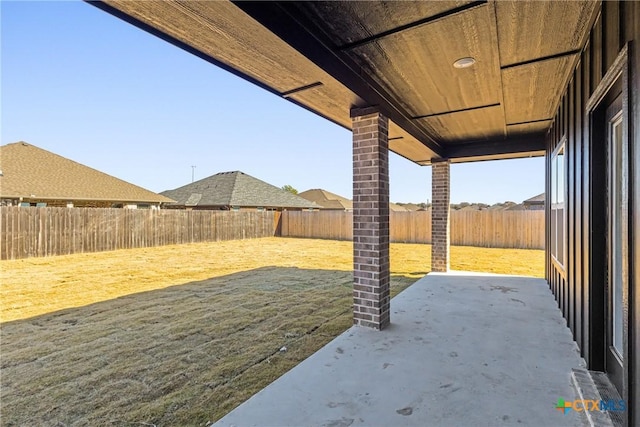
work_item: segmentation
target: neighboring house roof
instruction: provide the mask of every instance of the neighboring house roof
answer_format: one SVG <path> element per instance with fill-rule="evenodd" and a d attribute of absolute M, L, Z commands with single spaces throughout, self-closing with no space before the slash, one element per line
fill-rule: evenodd
<path fill-rule="evenodd" d="M 403 203 L 399 205 L 403 207 L 407 210 L 410 211 L 416 211 L 425 210 L 418 205 L 413 203 Z"/>
<path fill-rule="evenodd" d="M 271 207 L 294 208 L 319 208 L 316 204 L 296 195 L 239 171 L 222 172 L 172 190 L 165 191 L 160 193 L 175 200 L 177 205 L 191 206 L 224 206 L 247 207 Z"/>
<path fill-rule="evenodd" d="M 487 210 L 498 211 L 513 210 L 517 210 L 516 206 L 519 206 L 515 202 L 507 201 L 502 203 L 497 203 L 493 205 L 486 208 Z"/>
<path fill-rule="evenodd" d="M 545 193 L 542 193 L 538 195 L 530 198 L 522 202 L 524 203 L 522 204 L 537 205 L 535 204 L 542 205 L 545 203 Z"/>
<path fill-rule="evenodd" d="M 311 189 L 300 193 L 298 195 L 312 202 L 314 202 L 322 208 L 326 209 L 349 210 L 353 210 L 353 204 L 351 200 L 322 189 Z"/>
<path fill-rule="evenodd" d="M 299 196 L 314 202 L 325 209 L 336 209 L 353 210 L 353 202 L 350 200 L 338 195 L 322 189 L 311 189 L 298 194 Z M 404 212 L 411 211 L 407 207 L 393 203 L 389 203 L 389 211 Z"/>
<path fill-rule="evenodd" d="M 511 211 L 518 211 L 525 210 L 525 208 L 524 204 L 516 204 L 507 208 L 506 210 Z"/>
<path fill-rule="evenodd" d="M 15 142 L 0 147 L 0 169 L 2 173 L 0 180 L 0 197 L 7 198 L 26 198 L 46 200 L 85 200 L 127 202 L 158 203 L 174 202 L 173 200 L 99 171 L 25 142 Z"/>
<path fill-rule="evenodd" d="M 390 203 L 389 205 L 389 209 L 390 211 L 401 212 L 406 212 L 410 211 L 410 210 L 401 205 L 396 204 L 394 203 Z"/>
<path fill-rule="evenodd" d="M 478 205 L 470 205 L 457 209 L 457 211 L 478 211 L 479 209 Z"/>

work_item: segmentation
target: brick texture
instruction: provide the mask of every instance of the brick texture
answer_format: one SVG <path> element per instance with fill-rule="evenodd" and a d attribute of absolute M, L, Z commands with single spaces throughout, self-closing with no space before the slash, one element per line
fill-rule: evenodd
<path fill-rule="evenodd" d="M 353 297 L 354 307 L 354 324 L 381 330 L 390 324 L 390 277 L 389 254 L 389 184 L 388 161 L 388 119 L 374 108 L 369 107 L 365 109 L 355 109 L 351 111 L 353 135 L 353 229 L 354 275 Z"/>
<path fill-rule="evenodd" d="M 450 164 L 449 160 L 439 161 L 432 160 L 432 255 L 431 259 L 432 271 L 437 272 L 449 272 L 450 264 L 450 217 L 449 213 L 450 209 Z"/>

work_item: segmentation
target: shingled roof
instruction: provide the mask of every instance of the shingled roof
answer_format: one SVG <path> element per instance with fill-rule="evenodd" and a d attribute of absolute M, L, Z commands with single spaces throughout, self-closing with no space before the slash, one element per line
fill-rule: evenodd
<path fill-rule="evenodd" d="M 353 210 L 353 204 L 351 200 L 322 189 L 311 189 L 306 191 L 305 191 L 298 194 L 299 196 L 316 203 L 322 208 L 326 209 L 343 210 Z"/>
<path fill-rule="evenodd" d="M 543 205 L 545 202 L 545 193 L 540 194 L 523 201 L 523 204 L 527 204 L 531 205 L 538 204 Z"/>
<path fill-rule="evenodd" d="M 350 200 L 338 195 L 322 189 L 311 189 L 298 194 L 299 196 L 316 203 L 322 208 L 326 209 L 343 210 L 353 210 L 353 202 Z M 393 203 L 389 203 L 389 211 L 402 212 L 406 212 L 411 210 L 404 206 Z"/>
<path fill-rule="evenodd" d="M 161 194 L 176 200 L 176 205 L 190 207 L 202 207 L 206 206 L 217 207 L 234 207 L 319 208 L 316 204 L 298 196 L 239 171 L 219 173 L 175 189 L 162 192 Z"/>
<path fill-rule="evenodd" d="M 399 212 L 408 212 L 411 210 L 405 207 L 405 206 L 390 202 L 389 205 L 389 209 L 390 211 Z"/>
<path fill-rule="evenodd" d="M 0 198 L 36 198 L 42 200 L 58 200 L 107 201 L 129 203 L 162 203 L 173 202 L 173 200 L 71 160 L 22 141 L 5 145 L 0 147 L 0 169 L 2 173 L 0 180 Z"/>

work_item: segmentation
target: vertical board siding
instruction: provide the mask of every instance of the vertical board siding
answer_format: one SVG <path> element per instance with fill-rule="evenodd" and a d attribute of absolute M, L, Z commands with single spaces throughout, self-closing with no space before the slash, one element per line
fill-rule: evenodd
<path fill-rule="evenodd" d="M 640 2 L 621 2 L 621 42 L 631 42 L 629 84 L 630 88 L 629 99 L 629 123 L 628 130 L 630 150 L 630 191 L 629 212 L 631 220 L 630 228 L 631 238 L 629 263 L 630 267 L 629 285 L 631 292 L 629 303 L 629 356 L 628 373 L 629 395 L 628 426 L 640 426 L 640 45 Z"/>
<path fill-rule="evenodd" d="M 621 47 L 621 41 L 620 32 L 621 28 L 620 21 L 620 3 L 613 1 L 605 1 L 602 6 L 603 20 L 603 64 L 602 75 L 604 75 L 614 62 Z"/>
<path fill-rule="evenodd" d="M 0 252 L 0 259 L 14 259 L 60 255 L 87 252 L 94 252 L 175 244 L 268 237 L 274 236 L 277 225 L 274 212 L 248 212 L 165 210 L 138 210 L 126 209 L 35 207 L 6 207 L 0 207 L 0 229 L 2 233 Z"/>
<path fill-rule="evenodd" d="M 592 47 L 589 43 L 583 51 L 580 67 L 582 74 L 582 96 L 581 109 L 579 113 L 582 120 L 582 156 L 583 160 L 582 183 L 582 244 L 581 249 L 583 260 L 582 278 L 583 280 L 583 301 L 582 305 L 583 331 L 583 344 L 581 348 L 581 353 L 588 364 L 589 360 L 590 336 L 589 337 L 590 324 L 590 232 L 589 225 L 590 187 L 590 176 L 589 172 L 590 166 L 590 127 L 588 118 L 586 115 L 585 107 L 591 92 L 591 53 Z"/>
<path fill-rule="evenodd" d="M 596 21 L 590 36 L 591 40 L 590 45 L 590 85 L 589 96 L 593 93 L 600 82 L 603 75 L 602 54 L 602 35 L 603 37 L 602 28 L 602 15 L 600 15 Z"/>
<path fill-rule="evenodd" d="M 589 143 L 590 128 L 585 116 L 585 106 L 588 99 L 600 82 L 604 74 L 617 55 L 620 40 L 611 40 L 619 29 L 614 30 L 611 23 L 604 22 L 607 12 L 603 11 L 596 19 L 588 40 L 563 96 L 547 139 L 547 193 L 550 194 L 551 186 L 550 178 L 551 164 L 550 154 L 566 136 L 565 157 L 566 161 L 565 178 L 567 192 L 566 205 L 567 224 L 565 238 L 566 256 L 564 270 L 560 270 L 556 264 L 552 262 L 549 248 L 546 248 L 547 257 L 546 266 L 549 285 L 566 320 L 581 350 L 583 356 L 588 357 L 589 275 L 591 271 L 590 258 L 590 240 L 594 237 L 590 232 L 590 221 L 593 220 L 590 202 L 593 198 L 590 177 L 593 173 L 593 161 L 601 160 L 601 153 L 594 153 Z M 616 45 L 613 53 L 605 53 L 602 48 Z M 614 6 L 609 12 L 609 18 L 615 21 L 610 15 L 617 15 L 617 10 Z M 550 240 L 550 227 L 547 227 L 547 236 Z M 549 219 L 551 214 L 549 206 L 546 210 Z"/>
<path fill-rule="evenodd" d="M 583 111 L 582 96 L 582 68 L 579 64 L 574 73 L 574 109 L 573 109 L 575 120 L 574 126 L 575 132 L 574 136 L 575 140 L 575 175 L 574 182 L 575 188 L 574 197 L 575 209 L 574 214 L 575 226 L 574 224 L 575 254 L 574 276 L 575 296 L 574 308 L 575 310 L 575 325 L 573 331 L 574 338 L 582 352 L 583 340 L 583 319 L 582 315 L 583 311 L 583 272 L 582 267 L 583 261 L 582 238 L 583 233 L 582 224 L 583 207 L 582 198 L 583 162 L 582 151 L 582 119 L 583 115 L 579 113 Z"/>
<path fill-rule="evenodd" d="M 575 340 L 575 236 L 575 190 L 567 193 L 566 199 L 567 205 L 567 230 L 568 234 L 567 255 L 567 293 L 565 314 L 569 328 L 573 333 Z M 568 115 L 567 132 L 567 184 L 568 188 L 575 189 L 576 142 L 575 135 L 575 113 L 574 108 L 575 86 L 575 82 L 572 78 L 568 87 L 567 108 Z"/>
<path fill-rule="evenodd" d="M 640 6 L 639 2 L 624 3 L 625 29 L 625 41 L 633 40 L 633 47 L 631 67 L 631 93 L 629 105 L 631 106 L 630 116 L 633 118 L 629 128 L 630 139 L 632 143 L 631 168 L 631 182 L 630 193 L 632 199 L 630 203 L 630 214 L 632 214 L 632 229 L 633 242 L 630 248 L 631 252 L 630 264 L 632 267 L 630 285 L 634 290 L 630 302 L 630 311 L 635 314 L 630 325 L 631 331 L 631 339 L 629 347 L 633 349 L 638 353 L 640 348 L 640 239 L 640 172 L 640 46 Z M 636 355 L 630 360 L 633 360 L 629 374 L 630 382 L 636 385 L 630 391 L 631 403 L 629 425 L 640 425 L 640 356 Z"/>
<path fill-rule="evenodd" d="M 544 249 L 544 211 L 452 211 L 450 215 L 451 226 L 450 239 L 452 245 L 507 248 Z M 282 212 L 281 237 L 295 237 L 346 240 L 352 240 L 352 213 L 343 211 L 322 211 L 316 212 L 294 211 Z M 431 243 L 431 213 L 426 211 L 414 212 L 390 212 L 390 241 L 398 243 Z"/>
<path fill-rule="evenodd" d="M 640 333 L 634 331 L 640 329 L 640 294 L 637 290 L 640 277 L 640 255 L 638 226 L 640 222 L 640 116 L 640 2 L 602 2 L 602 3 L 571 79 L 564 91 L 563 99 L 556 112 L 554 121 L 547 134 L 546 191 L 550 194 L 551 154 L 566 132 L 567 138 L 566 155 L 567 215 L 568 224 L 565 244 L 568 250 L 564 271 L 552 261 L 550 251 L 550 207 L 546 206 L 547 224 L 545 231 L 547 239 L 545 270 L 546 277 L 571 330 L 590 369 L 604 370 L 602 335 L 605 327 L 600 320 L 604 315 L 606 296 L 604 292 L 606 243 L 602 224 L 606 224 L 607 195 L 606 190 L 606 145 L 600 136 L 604 130 L 599 126 L 600 117 L 591 120 L 586 104 L 618 56 L 622 47 L 629 43 L 629 107 L 630 181 L 631 255 L 630 290 L 635 299 L 629 302 L 629 319 L 631 333 L 629 337 L 629 360 L 626 364 L 626 384 L 630 406 L 627 425 L 640 425 L 640 353 Z"/>

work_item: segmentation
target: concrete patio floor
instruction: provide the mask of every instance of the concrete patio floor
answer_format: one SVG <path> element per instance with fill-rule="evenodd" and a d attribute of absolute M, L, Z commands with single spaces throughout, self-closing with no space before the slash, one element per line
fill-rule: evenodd
<path fill-rule="evenodd" d="M 391 300 L 392 325 L 381 332 L 360 327 L 351 328 L 216 423 L 215 426 L 320 426 L 335 427 L 358 426 L 580 426 L 583 422 L 574 410 L 566 414 L 554 408 L 559 397 L 572 401 L 577 398 L 570 380 L 572 368 L 584 367 L 584 363 L 545 280 L 525 277 L 454 272 L 445 274 L 431 273 Z"/>

